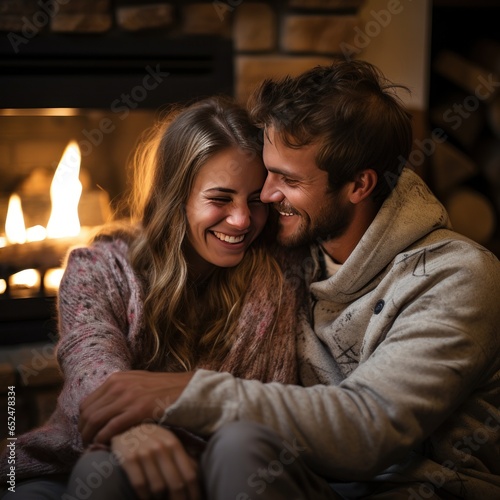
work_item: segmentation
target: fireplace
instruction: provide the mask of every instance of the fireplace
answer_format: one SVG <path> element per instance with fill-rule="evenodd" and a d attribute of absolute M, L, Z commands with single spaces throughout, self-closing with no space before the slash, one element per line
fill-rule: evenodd
<path fill-rule="evenodd" d="M 45 225 L 48 220 L 46 191 L 34 199 L 32 189 L 50 181 L 65 148 L 73 138 L 80 143 L 82 155 L 80 178 L 83 188 L 79 209 L 81 226 L 92 226 L 106 215 L 95 209 L 97 200 L 107 197 L 107 205 L 114 208 L 126 185 L 124 167 L 130 150 L 140 134 L 169 103 L 221 92 L 235 95 L 243 104 L 258 82 L 266 78 L 299 73 L 318 64 L 329 64 L 332 53 L 341 53 L 341 42 L 351 42 L 362 0 L 326 2 L 295 0 L 291 2 L 227 2 L 197 1 L 141 2 L 126 0 L 80 0 L 60 1 L 30 0 L 1 2 L 0 10 L 0 239 L 3 233 L 9 195 L 23 185 L 29 189 L 31 201 L 22 200 L 26 226 Z M 52 344 L 55 339 L 55 299 L 52 291 L 38 288 L 35 296 L 15 297 L 0 293 L 0 400 L 7 404 L 6 387 L 16 384 L 17 434 L 43 423 L 54 407 L 61 380 Z M 0 256 L 0 268 L 4 276 L 10 274 Z M 26 179 L 40 168 L 32 183 Z M 30 258 L 39 258 L 47 252 L 36 252 Z"/>
<path fill-rule="evenodd" d="M 154 32 L 146 34 L 112 33 L 102 36 L 63 36 L 55 34 L 37 36 L 24 45 L 15 48 L 7 37 L 0 38 L 0 200 L 0 326 L 0 345 L 49 340 L 55 331 L 55 298 L 57 287 L 48 286 L 44 281 L 49 270 L 60 262 L 69 247 L 83 239 L 82 234 L 65 238 L 19 243 L 5 239 L 8 207 L 14 193 L 18 193 L 26 228 L 46 226 L 51 209 L 50 187 L 55 171 L 68 144 L 72 141 L 77 144 L 81 156 L 79 179 L 82 189 L 78 213 L 82 231 L 87 232 L 106 221 L 126 188 L 127 180 L 126 165 L 130 154 L 141 135 L 172 103 L 183 102 L 218 93 L 233 94 L 232 41 L 218 36 L 192 36 L 166 37 Z M 34 268 L 38 275 L 36 283 L 15 283 L 12 276 L 25 268 Z"/>

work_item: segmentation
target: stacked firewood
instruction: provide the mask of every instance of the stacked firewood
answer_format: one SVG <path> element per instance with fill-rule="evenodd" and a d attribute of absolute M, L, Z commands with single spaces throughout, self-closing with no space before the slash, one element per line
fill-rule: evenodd
<path fill-rule="evenodd" d="M 431 159 L 431 181 L 434 190 L 446 206 L 455 230 L 486 246 L 499 248 L 500 193 L 500 43 L 485 39 L 474 44 L 466 55 L 445 48 L 435 55 L 432 64 L 432 70 L 447 91 L 442 92 L 438 102 L 431 103 L 430 118 L 433 127 L 434 149 Z"/>

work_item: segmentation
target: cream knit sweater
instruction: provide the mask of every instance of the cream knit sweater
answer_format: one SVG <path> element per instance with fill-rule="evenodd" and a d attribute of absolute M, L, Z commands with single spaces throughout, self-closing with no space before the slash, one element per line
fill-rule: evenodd
<path fill-rule="evenodd" d="M 77 428 L 80 402 L 107 379 L 110 373 L 132 369 L 132 361 L 141 357 L 141 340 L 145 334 L 143 330 L 143 308 L 141 285 L 128 261 L 128 246 L 122 239 L 96 241 L 90 248 L 75 249 L 69 255 L 64 276 L 59 290 L 58 307 L 60 340 L 57 347 L 57 356 L 65 381 L 55 412 L 46 425 L 18 437 L 16 444 L 16 477 L 18 481 L 40 475 L 69 472 L 83 450 L 80 435 Z M 278 380 L 285 383 L 297 383 L 296 343 L 297 319 L 304 302 L 304 290 L 286 278 L 283 294 L 262 287 L 261 273 L 257 271 L 248 285 L 233 345 L 225 359 L 216 369 L 233 373 L 241 377 L 265 381 Z M 5 481 L 8 467 L 5 452 L 0 456 L 0 477 Z"/>

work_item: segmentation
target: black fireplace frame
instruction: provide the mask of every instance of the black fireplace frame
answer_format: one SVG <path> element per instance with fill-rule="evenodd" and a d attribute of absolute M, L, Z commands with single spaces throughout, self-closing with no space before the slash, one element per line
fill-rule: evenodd
<path fill-rule="evenodd" d="M 76 35 L 40 34 L 14 50 L 11 42 L 5 33 L 0 38 L 0 109 L 35 108 L 78 108 L 109 109 L 112 103 L 123 93 L 139 85 L 148 73 L 148 67 L 167 75 L 162 83 L 142 101 L 136 103 L 138 108 L 158 108 L 166 103 L 179 102 L 219 93 L 234 95 L 233 49 L 232 40 L 219 36 L 190 36 L 168 37 L 158 34 L 136 34 Z"/>

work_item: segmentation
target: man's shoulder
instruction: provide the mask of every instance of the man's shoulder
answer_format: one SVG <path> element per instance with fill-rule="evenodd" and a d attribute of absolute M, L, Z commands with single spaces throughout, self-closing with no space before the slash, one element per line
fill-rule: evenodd
<path fill-rule="evenodd" d="M 500 289 L 500 262 L 496 255 L 488 249 L 474 241 L 449 229 L 439 229 L 431 233 L 397 256 L 394 262 L 395 266 L 410 259 L 418 262 L 425 275 L 432 271 L 438 272 L 441 279 L 453 275 L 465 275 L 472 285 L 476 282 L 485 282 L 498 283 Z"/>

